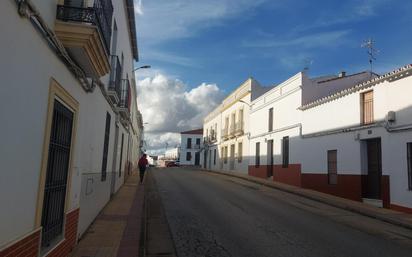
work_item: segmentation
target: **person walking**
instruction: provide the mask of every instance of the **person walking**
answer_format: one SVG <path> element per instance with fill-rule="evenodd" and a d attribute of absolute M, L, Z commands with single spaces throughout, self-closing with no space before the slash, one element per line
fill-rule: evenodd
<path fill-rule="evenodd" d="M 140 174 L 140 184 L 142 184 L 145 173 L 145 171 L 148 165 L 147 155 L 145 154 L 144 153 L 140 159 L 139 159 L 138 163 Z"/>

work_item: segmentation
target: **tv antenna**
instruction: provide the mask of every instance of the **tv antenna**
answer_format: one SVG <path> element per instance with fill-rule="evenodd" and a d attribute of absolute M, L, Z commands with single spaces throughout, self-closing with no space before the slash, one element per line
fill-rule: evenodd
<path fill-rule="evenodd" d="M 364 41 L 361 46 L 363 48 L 367 48 L 367 52 L 369 57 L 370 69 L 371 74 L 373 71 L 373 63 L 376 59 L 376 55 L 380 52 L 373 46 L 375 45 L 375 41 L 373 39 L 369 38 L 369 39 Z"/>
<path fill-rule="evenodd" d="M 304 61 L 304 69 L 303 69 L 305 72 L 309 70 L 314 61 L 308 58 L 305 58 Z"/>

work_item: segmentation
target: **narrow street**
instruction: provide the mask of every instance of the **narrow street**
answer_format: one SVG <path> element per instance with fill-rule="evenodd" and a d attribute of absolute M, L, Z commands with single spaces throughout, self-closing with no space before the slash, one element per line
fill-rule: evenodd
<path fill-rule="evenodd" d="M 178 256 L 182 257 L 209 256 L 231 256 L 240 257 L 245 256 L 262 257 L 266 256 L 295 257 L 347 256 L 356 257 L 379 256 L 410 257 L 412 252 L 412 231 L 395 226 L 294 195 L 238 179 L 185 168 L 167 168 L 151 170 L 164 207 Z"/>

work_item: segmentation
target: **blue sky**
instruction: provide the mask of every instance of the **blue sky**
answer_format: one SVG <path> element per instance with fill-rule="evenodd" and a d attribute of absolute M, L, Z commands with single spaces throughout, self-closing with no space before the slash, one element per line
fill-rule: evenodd
<path fill-rule="evenodd" d="M 140 61 L 137 65 L 150 64 L 153 68 L 149 70 L 141 70 L 137 71 L 139 99 L 145 121 L 149 122 L 148 131 L 166 134 L 201 126 L 202 115 L 213 109 L 222 97 L 241 84 L 247 77 L 252 76 L 264 86 L 269 86 L 280 83 L 301 70 L 310 63 L 309 76 L 336 74 L 343 70 L 351 73 L 369 69 L 368 57 L 361 45 L 364 40 L 372 37 L 376 43 L 376 48 L 380 50 L 375 63 L 375 72 L 383 73 L 412 62 L 412 1 L 390 0 L 354 0 L 338 1 L 314 0 L 310 1 L 292 0 L 135 0 Z M 166 97 L 176 94 L 177 105 L 182 101 L 191 111 L 175 109 L 161 105 L 164 91 L 169 91 Z M 192 97 L 201 91 L 210 98 L 211 105 L 203 106 L 200 114 Z M 143 89 L 153 91 L 158 96 L 153 99 L 149 96 L 141 93 Z M 175 117 L 173 121 L 158 122 L 169 117 L 172 111 Z M 163 112 L 154 120 L 153 113 Z M 189 97 L 179 98 L 179 94 Z M 158 142 L 159 147 L 165 142 Z M 175 133 L 174 140 L 178 141 Z"/>
<path fill-rule="evenodd" d="M 368 68 L 366 51 L 360 47 L 363 40 L 372 37 L 376 42 L 376 46 L 380 51 L 376 64 L 376 71 L 383 72 L 410 62 L 411 52 L 412 1 L 382 0 L 314 1 L 281 0 L 277 1 L 232 1 L 150 0 L 142 0 L 141 5 L 142 14 L 138 17 L 138 32 L 141 63 L 148 63 L 155 68 L 178 78 L 192 88 L 203 82 L 214 83 L 228 91 L 236 87 L 249 76 L 253 76 L 264 85 L 277 83 L 300 71 L 308 62 L 312 62 L 310 73 L 314 75 L 336 73 L 343 69 L 353 73 Z"/>

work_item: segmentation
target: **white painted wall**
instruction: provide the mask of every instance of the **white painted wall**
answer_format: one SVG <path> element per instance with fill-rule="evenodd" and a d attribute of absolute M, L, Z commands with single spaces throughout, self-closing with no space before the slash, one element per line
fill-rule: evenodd
<path fill-rule="evenodd" d="M 250 145 L 250 161 L 249 165 L 255 165 L 256 149 L 256 143 L 260 141 L 260 164 L 265 166 L 268 162 L 267 153 L 267 140 L 273 140 L 274 144 L 273 146 L 274 164 L 282 164 L 282 138 L 289 135 L 289 161 L 291 164 L 299 162 L 297 153 L 298 149 L 297 144 L 299 139 L 300 131 L 301 113 L 298 109 L 301 105 L 303 73 L 299 73 L 270 90 L 252 102 L 252 108 L 250 116 L 250 132 L 251 136 Z M 269 133 L 269 109 L 273 108 L 273 131 Z"/>
<path fill-rule="evenodd" d="M 75 78 L 55 55 L 28 20 L 19 16 L 14 1 L 0 1 L 0 29 L 2 36 L 0 51 L 1 56 L 0 65 L 2 80 L 8 82 L 0 87 L 0 94 L 3 99 L 0 104 L 0 117 L 4 122 L 0 129 L 0 139 L 2 143 L 0 150 L 0 162 L 3 170 L 0 174 L 0 205 L 7 206 L 7 211 L 0 212 L 0 248 L 10 242 L 35 229 L 35 217 L 41 158 L 42 153 L 50 82 L 52 77 L 72 96 L 79 102 L 79 109 L 75 145 L 73 149 L 73 165 L 70 195 L 69 210 L 80 207 L 80 219 L 79 232 L 82 233 L 109 199 L 110 195 L 110 184 L 115 130 L 114 123 L 117 118 L 98 87 L 91 93 L 86 93 Z M 119 33 L 118 47 L 123 50 L 125 58 L 124 69 L 132 79 L 132 57 L 123 1 L 113 1 Z M 111 115 L 111 131 L 108 155 L 108 175 L 106 181 L 100 182 L 106 112 Z M 57 1 L 42 1 L 33 1 L 40 13 L 49 24 L 54 24 Z M 120 125 L 120 131 L 125 134 L 122 170 L 124 169 L 127 154 L 127 130 Z M 117 181 L 116 190 L 123 183 L 124 171 Z M 86 185 L 91 177 L 94 183 Z M 108 74 L 101 81 L 107 82 Z"/>
<path fill-rule="evenodd" d="M 412 131 L 396 132 L 389 133 L 383 126 L 374 128 L 367 128 L 356 131 L 310 138 L 302 140 L 301 146 L 302 173 L 327 173 L 327 159 L 326 150 L 338 149 L 338 174 L 367 174 L 364 164 L 365 160 L 361 160 L 362 152 L 362 140 L 373 138 L 381 138 L 382 156 L 382 175 L 390 175 L 390 189 L 391 203 L 408 207 L 412 207 L 412 192 L 407 190 L 407 169 L 406 142 L 412 142 Z M 391 82 L 385 81 L 372 87 L 353 93 L 332 101 L 303 111 L 303 135 L 331 130 L 352 126 L 360 126 L 361 116 L 361 110 L 360 105 L 361 93 L 373 90 L 374 94 L 374 119 L 383 124 L 388 111 L 396 111 L 396 122 L 390 126 L 399 126 L 412 124 L 412 102 L 410 96 L 411 92 L 412 76 Z"/>
<path fill-rule="evenodd" d="M 181 134 L 180 159 L 180 165 L 195 165 L 195 156 L 198 151 L 200 155 L 203 147 L 203 134 Z M 187 148 L 187 142 L 188 138 L 191 138 L 191 148 Z M 186 158 L 186 156 L 189 151 L 191 154 L 191 159 L 188 161 Z M 200 144 L 198 146 L 196 143 L 196 139 L 200 140 Z M 200 166 L 202 164 L 199 158 L 199 162 Z"/>

